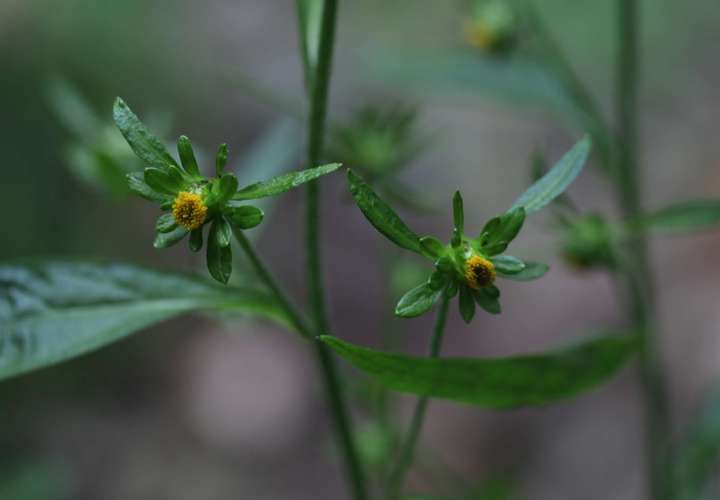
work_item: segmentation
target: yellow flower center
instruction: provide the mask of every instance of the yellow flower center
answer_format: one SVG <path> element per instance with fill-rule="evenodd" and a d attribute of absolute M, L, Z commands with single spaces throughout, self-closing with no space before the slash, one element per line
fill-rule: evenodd
<path fill-rule="evenodd" d="M 476 290 L 492 285 L 494 283 L 496 276 L 496 272 L 494 264 L 486 258 L 476 255 L 475 255 L 466 261 L 465 274 L 466 283 L 472 288 Z"/>
<path fill-rule="evenodd" d="M 467 43 L 471 46 L 486 50 L 494 47 L 497 41 L 497 37 L 496 33 L 486 27 L 485 24 L 475 21 L 467 21 L 464 26 L 464 37 Z"/>
<path fill-rule="evenodd" d="M 208 210 L 200 195 L 193 193 L 183 191 L 179 193 L 172 206 L 172 213 L 176 222 L 188 230 L 193 230 L 201 227 L 204 222 Z"/>

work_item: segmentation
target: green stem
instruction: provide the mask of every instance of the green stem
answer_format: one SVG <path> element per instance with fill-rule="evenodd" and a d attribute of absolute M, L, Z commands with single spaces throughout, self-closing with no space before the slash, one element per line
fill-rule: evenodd
<path fill-rule="evenodd" d="M 389 498 L 392 500 L 399 498 L 403 487 L 406 474 L 413 462 L 418 438 L 422 428 L 427 408 L 429 401 L 429 397 L 421 397 L 417 401 L 408 433 L 402 446 L 397 464 L 390 476 L 389 485 Z M 449 302 L 449 298 L 443 295 L 442 303 L 438 312 L 431 342 L 430 353 L 430 358 L 438 358 L 442 343 L 448 311 Z"/>
<path fill-rule="evenodd" d="M 322 8 L 317 59 L 314 68 L 312 59 L 309 55 L 309 18 L 311 14 L 305 1 L 297 0 L 298 9 L 306 84 L 309 88 L 310 106 L 308 129 L 308 148 L 307 159 L 309 167 L 317 165 L 322 157 L 326 123 L 328 93 L 331 71 L 337 12 L 337 0 L 324 0 Z M 334 419 L 337 438 L 340 444 L 351 486 L 355 500 L 363 500 L 367 498 L 365 475 L 359 460 L 343 393 L 332 353 L 325 344 L 316 341 L 315 345 L 325 384 L 326 397 Z M 308 278 L 315 331 L 319 335 L 330 331 L 326 313 L 321 265 L 319 184 L 316 180 L 309 182 L 307 190 L 307 233 L 306 238 Z"/>
<path fill-rule="evenodd" d="M 628 313 L 641 337 L 641 349 L 640 364 L 644 399 L 646 426 L 646 457 L 648 470 L 649 498 L 656 500 L 673 498 L 669 476 L 669 441 L 671 429 L 666 387 L 659 354 L 654 316 L 653 278 L 649 258 L 647 235 L 640 230 L 627 247 L 626 286 L 630 297 Z M 638 104 L 638 4 L 636 0 L 618 0 L 618 31 L 619 41 L 617 67 L 616 111 L 618 119 L 617 150 L 618 195 L 625 220 L 632 220 L 642 214 L 642 202 L 641 183 L 637 151 L 638 147 Z"/>

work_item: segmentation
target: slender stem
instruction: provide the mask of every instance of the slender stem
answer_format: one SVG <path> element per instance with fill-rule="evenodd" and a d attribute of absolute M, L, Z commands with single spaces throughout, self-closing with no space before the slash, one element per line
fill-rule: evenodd
<path fill-rule="evenodd" d="M 337 0 L 325 0 L 323 3 L 317 59 L 314 69 L 312 58 L 308 55 L 309 45 L 308 15 L 311 15 L 305 3 L 299 0 L 297 4 L 302 40 L 303 59 L 306 85 L 309 86 L 310 108 L 308 128 L 308 145 L 307 160 L 309 166 L 317 165 L 322 157 L 326 123 L 328 92 L 330 80 L 337 11 Z M 322 342 L 314 342 L 324 379 L 327 400 L 333 415 L 337 437 L 340 444 L 353 494 L 356 500 L 363 500 L 367 498 L 365 475 L 358 457 L 342 387 L 331 351 Z M 316 180 L 309 182 L 307 190 L 307 232 L 306 236 L 308 279 L 315 331 L 319 335 L 330 331 L 326 313 L 321 262 L 319 184 Z"/>
<path fill-rule="evenodd" d="M 279 302 L 292 326 L 296 328 L 303 337 L 310 339 L 314 337 L 312 330 L 307 324 L 295 307 L 290 302 L 277 283 L 254 249 L 250 241 L 240 229 L 233 227 L 233 234 L 248 258 L 257 275 L 261 280 L 274 295 L 277 301 Z"/>
<path fill-rule="evenodd" d="M 418 438 L 422 428 L 427 408 L 429 401 L 429 397 L 421 397 L 417 401 L 408 433 L 402 445 L 398 461 L 394 469 L 391 474 L 389 482 L 389 498 L 392 500 L 399 498 L 403 487 L 406 474 L 413 462 Z M 436 319 L 430 349 L 430 358 L 436 358 L 439 356 L 443 338 L 447 316 L 449 303 L 449 298 L 444 295 Z"/>
<path fill-rule="evenodd" d="M 642 230 L 628 244 L 625 274 L 630 300 L 628 313 L 641 337 L 641 381 L 643 386 L 646 424 L 646 456 L 648 471 L 649 499 L 658 500 L 673 498 L 668 472 L 669 460 L 669 441 L 671 430 L 666 388 L 658 349 L 654 316 L 653 278 L 650 264 L 647 237 Z M 641 181 L 637 151 L 638 147 L 638 12 L 638 0 L 618 0 L 618 30 L 619 42 L 617 64 L 616 114 L 618 119 L 617 154 L 618 193 L 623 215 L 628 219 L 633 219 L 642 213 Z"/>
<path fill-rule="evenodd" d="M 325 379 L 328 401 L 335 419 L 346 460 L 350 463 L 356 460 L 356 456 L 348 456 L 349 450 L 354 450 L 351 433 L 347 424 L 349 420 L 344 406 L 339 382 L 331 353 L 320 341 L 316 340 L 312 343 L 316 350 Z M 313 340 L 314 336 L 311 329 L 285 295 L 254 249 L 251 243 L 240 229 L 233 228 L 233 232 L 241 247 L 250 261 L 256 273 L 261 280 L 274 295 L 284 310 L 290 322 L 299 332 L 303 337 Z M 348 467 L 355 490 L 355 498 L 360 499 L 366 498 L 364 478 L 361 473 L 359 467 Z"/>

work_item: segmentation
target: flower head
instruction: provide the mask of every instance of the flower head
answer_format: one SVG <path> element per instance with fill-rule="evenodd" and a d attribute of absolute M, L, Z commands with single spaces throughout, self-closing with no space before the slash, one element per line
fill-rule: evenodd
<path fill-rule="evenodd" d="M 514 12 L 505 0 L 476 0 L 471 17 L 465 20 L 464 29 L 464 39 L 470 45 L 491 53 L 499 53 L 511 48 L 515 40 L 518 23 Z"/>
<path fill-rule="evenodd" d="M 479 255 L 474 255 L 465 262 L 465 271 L 464 275 L 466 284 L 471 288 L 475 290 L 491 286 L 495 281 L 497 274 L 494 264 L 489 260 Z"/>
<path fill-rule="evenodd" d="M 200 195 L 198 194 L 185 191 L 181 191 L 175 199 L 172 206 L 172 215 L 177 223 L 189 231 L 200 228 L 205 221 L 207 215 L 208 209 Z"/>

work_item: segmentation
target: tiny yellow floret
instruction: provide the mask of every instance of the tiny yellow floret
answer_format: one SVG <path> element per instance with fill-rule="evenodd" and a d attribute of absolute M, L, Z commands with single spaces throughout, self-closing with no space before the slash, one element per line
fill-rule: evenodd
<path fill-rule="evenodd" d="M 497 44 L 498 38 L 495 32 L 487 28 L 485 24 L 477 21 L 467 21 L 464 26 L 464 37 L 466 42 L 471 46 L 486 50 L 492 49 Z"/>
<path fill-rule="evenodd" d="M 492 285 L 494 283 L 496 276 L 496 272 L 494 264 L 486 258 L 476 255 L 475 255 L 466 260 L 465 273 L 465 278 L 467 285 L 476 290 Z"/>
<path fill-rule="evenodd" d="M 176 222 L 188 230 L 193 230 L 201 227 L 205 220 L 208 209 L 200 195 L 193 193 L 183 191 L 179 193 L 172 206 L 172 213 Z"/>

